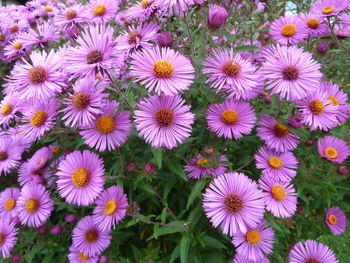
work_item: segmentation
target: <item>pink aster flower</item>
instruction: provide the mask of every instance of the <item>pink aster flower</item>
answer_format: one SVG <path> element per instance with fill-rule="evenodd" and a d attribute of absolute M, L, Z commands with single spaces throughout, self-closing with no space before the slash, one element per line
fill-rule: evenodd
<path fill-rule="evenodd" d="M 322 17 L 325 17 L 337 15 L 342 11 L 348 8 L 348 4 L 349 4 L 347 0 L 317 0 L 311 7 L 311 13 L 318 15 Z"/>
<path fill-rule="evenodd" d="M 73 230 L 72 238 L 73 242 L 73 246 L 75 247 L 85 255 L 90 256 L 98 255 L 110 245 L 111 237 L 108 231 L 102 231 L 95 222 L 92 216 L 86 216 L 80 220 L 77 224 Z"/>
<path fill-rule="evenodd" d="M 336 235 L 339 235 L 345 232 L 346 228 L 346 216 L 344 212 L 338 207 L 330 207 L 332 208 L 328 209 L 325 215 L 325 221 L 330 230 Z"/>
<path fill-rule="evenodd" d="M 122 146 L 126 141 L 130 134 L 132 127 L 130 119 L 129 112 L 118 110 L 119 104 L 115 101 L 108 101 L 105 107 L 101 109 L 102 113 L 96 116 L 96 117 L 85 130 L 80 132 L 80 135 L 84 138 L 84 143 L 93 148 L 95 148 L 102 152 L 106 150 L 113 150 L 117 148 Z"/>
<path fill-rule="evenodd" d="M 15 145 L 15 141 L 8 136 L 4 137 L 0 137 L 0 175 L 6 174 L 10 172 L 10 170 L 18 167 L 19 166 L 23 149 L 16 144 Z"/>
<path fill-rule="evenodd" d="M 79 77 L 89 76 L 94 78 L 97 73 L 102 73 L 104 69 L 108 71 L 118 62 L 118 52 L 115 50 L 116 42 L 112 40 L 114 31 L 112 27 L 101 25 L 97 25 L 95 26 L 91 26 L 83 32 L 77 39 L 78 46 L 73 48 L 67 52 L 66 62 L 66 66 L 65 70 L 75 76 Z"/>
<path fill-rule="evenodd" d="M 266 210 L 272 213 L 276 217 L 283 218 L 287 218 L 291 217 L 295 214 L 297 207 L 297 194 L 293 186 L 290 182 L 285 182 L 278 179 L 271 178 L 268 174 L 263 175 L 259 181 L 259 186 L 263 191 L 262 195 L 266 206 Z"/>
<path fill-rule="evenodd" d="M 50 100 L 46 102 L 38 102 L 27 108 L 23 113 L 24 115 L 23 120 L 24 124 L 20 126 L 23 133 L 26 138 L 33 142 L 34 141 L 39 139 L 49 130 L 54 126 L 56 122 L 56 118 L 57 110 L 60 105 L 58 101 L 54 100 Z"/>
<path fill-rule="evenodd" d="M 138 52 L 133 55 L 130 69 L 132 74 L 141 85 L 145 85 L 149 92 L 155 91 L 159 96 L 162 92 L 166 95 L 175 95 L 189 89 L 189 86 L 193 83 L 195 71 L 189 59 L 184 56 L 180 53 L 169 48 L 160 48 L 157 46 L 151 49 L 146 49 L 141 52 Z"/>
<path fill-rule="evenodd" d="M 58 166 L 58 172 L 55 174 L 58 176 L 57 183 L 56 181 L 60 196 L 65 199 L 67 203 L 74 204 L 82 206 L 86 206 L 93 203 L 103 190 L 104 181 L 104 171 L 103 160 L 96 154 L 86 150 L 82 152 L 76 151 L 67 155 L 65 159 L 61 161 Z"/>
<path fill-rule="evenodd" d="M 350 27 L 349 25 L 337 24 L 334 27 L 334 31 L 337 37 L 343 39 L 348 38 L 350 35 Z"/>
<path fill-rule="evenodd" d="M 348 146 L 347 145 L 345 141 L 336 137 L 332 136 L 326 136 L 323 138 L 318 140 L 317 145 L 318 151 L 321 157 L 323 157 L 332 162 L 340 163 L 344 162 L 346 158 L 350 155 L 350 147 Z"/>
<path fill-rule="evenodd" d="M 280 94 L 281 99 L 285 98 L 290 101 L 298 100 L 306 97 L 308 94 L 317 90 L 322 77 L 320 70 L 321 66 L 312 57 L 312 53 L 305 52 L 301 49 L 293 46 L 289 47 L 277 46 L 273 46 L 265 51 L 265 58 L 266 60 L 260 72 L 267 80 L 267 89 L 272 89 L 271 94 Z"/>
<path fill-rule="evenodd" d="M 10 61 L 12 61 L 16 59 L 20 56 L 24 54 L 26 51 L 26 49 L 21 40 L 17 39 L 16 39 L 12 41 L 7 45 L 5 46 L 4 50 L 4 54 L 6 58 Z"/>
<path fill-rule="evenodd" d="M 206 83 L 211 82 L 210 87 L 217 89 L 217 93 L 221 91 L 227 91 L 230 97 L 236 96 L 238 98 L 245 95 L 245 93 L 252 91 L 254 87 L 258 85 L 258 79 L 259 77 L 256 73 L 256 69 L 248 60 L 242 59 L 239 54 L 234 55 L 233 49 L 227 50 L 217 49 L 212 52 L 212 54 L 205 58 L 202 71 L 205 74 L 209 74 L 209 77 Z"/>
<path fill-rule="evenodd" d="M 232 242 L 236 249 L 237 254 L 241 255 L 245 257 L 249 260 L 252 260 L 257 262 L 261 259 L 264 259 L 266 254 L 270 254 L 273 250 L 274 236 L 274 230 L 269 226 L 264 218 L 256 227 L 250 228 L 246 231 L 242 233 L 238 233 L 233 236 Z"/>
<path fill-rule="evenodd" d="M 99 257 L 99 255 L 88 256 L 82 251 L 78 249 L 73 245 L 69 248 L 70 253 L 68 254 L 68 258 L 70 263 L 98 263 Z"/>
<path fill-rule="evenodd" d="M 21 111 L 21 103 L 18 98 L 18 94 L 14 93 L 13 93 L 4 97 L 0 104 L 0 125 L 2 125 L 6 128 L 15 117 L 17 112 Z"/>
<path fill-rule="evenodd" d="M 60 71 L 60 58 L 52 49 L 48 54 L 44 51 L 33 51 L 30 56 L 31 63 L 23 58 L 23 63 L 15 65 L 12 71 L 14 73 L 9 77 L 9 81 L 17 90 L 21 100 L 27 101 L 28 99 L 39 100 L 46 100 L 52 97 L 57 93 L 61 92 L 62 88 L 65 84 L 65 77 Z"/>
<path fill-rule="evenodd" d="M 17 240 L 17 235 L 18 231 L 15 227 L 14 223 L 9 223 L 11 222 L 7 219 L 4 218 L 0 220 L 0 241 L 1 239 L 0 248 L 0 253 L 2 258 L 6 258 L 10 255 L 10 251 L 13 249 L 16 244 Z"/>
<path fill-rule="evenodd" d="M 297 174 L 295 170 L 297 167 L 298 162 L 293 153 L 288 151 L 284 152 L 278 152 L 272 149 L 269 149 L 266 145 L 260 148 L 255 156 L 256 164 L 257 169 L 263 169 L 262 173 L 268 175 L 276 180 L 278 179 L 284 181 L 291 181 Z"/>
<path fill-rule="evenodd" d="M 188 10 L 189 6 L 195 4 L 194 0 L 155 0 L 158 5 L 158 8 L 162 10 L 162 11 L 170 16 L 174 15 L 178 15 L 183 13 Z"/>
<path fill-rule="evenodd" d="M 99 197 L 96 201 L 96 206 L 94 209 L 93 214 L 94 222 L 99 226 L 101 230 L 107 231 L 111 231 L 116 225 L 120 221 L 124 218 L 128 207 L 129 206 L 126 194 L 123 193 L 123 189 L 119 186 L 114 185 L 103 191 Z"/>
<path fill-rule="evenodd" d="M 67 28 L 68 27 L 81 23 L 83 20 L 83 14 L 84 6 L 80 4 L 76 4 L 60 9 L 59 12 L 55 15 L 54 22 L 55 20 L 55 25 L 63 29 L 63 30 Z"/>
<path fill-rule="evenodd" d="M 20 189 L 18 188 L 6 188 L 5 190 L 0 193 L 0 219 L 7 219 L 11 220 L 17 216 L 18 214 L 17 204 L 17 200 L 20 195 Z"/>
<path fill-rule="evenodd" d="M 330 30 L 328 26 L 319 15 L 316 15 L 312 13 L 302 13 L 301 15 L 300 13 L 300 18 L 306 25 L 308 29 L 308 37 L 320 37 L 326 35 L 330 33 Z"/>
<path fill-rule="evenodd" d="M 104 89 L 103 82 L 96 80 L 92 81 L 88 78 L 84 78 L 78 80 L 73 87 L 73 94 L 69 94 L 69 97 L 64 99 L 64 103 L 67 107 L 60 111 L 63 115 L 62 120 L 64 120 L 66 126 L 77 127 L 82 128 L 86 127 L 95 119 L 97 115 L 102 113 L 102 108 L 105 107 L 106 100 L 109 94 L 103 93 Z"/>
<path fill-rule="evenodd" d="M 208 125 L 210 131 L 215 132 L 221 137 L 232 139 L 233 138 L 237 139 L 241 138 L 245 134 L 250 134 L 255 124 L 256 119 L 255 112 L 251 105 L 249 103 L 241 101 L 236 101 L 232 99 L 229 99 L 220 104 L 214 104 L 210 105 L 206 113 L 207 117 L 206 117 Z"/>
<path fill-rule="evenodd" d="M 39 184 L 35 185 L 36 184 L 28 184 L 22 187 L 20 195 L 17 201 L 18 210 L 19 216 L 21 223 L 30 227 L 38 227 L 45 223 L 48 218 L 50 217 L 51 213 L 54 209 L 54 202 L 50 199 L 50 195 L 43 185 Z"/>
<path fill-rule="evenodd" d="M 293 150 L 298 146 L 299 141 L 299 137 L 293 133 L 289 131 L 287 127 L 283 124 L 278 122 L 272 117 L 268 115 L 263 115 L 258 123 L 257 134 L 261 140 L 265 141 L 266 145 L 271 148 L 279 152 L 283 152 Z"/>
<path fill-rule="evenodd" d="M 146 48 L 150 48 L 154 45 L 151 44 L 157 41 L 158 36 L 158 32 L 160 29 L 159 25 L 152 22 L 148 23 L 141 24 L 137 26 L 131 25 L 128 29 L 128 31 L 124 31 L 116 40 L 118 42 L 117 49 L 122 51 L 126 51 L 127 53 Z"/>
<path fill-rule="evenodd" d="M 332 101 L 328 99 L 327 93 L 321 91 L 317 91 L 309 95 L 304 99 L 299 102 L 299 106 L 302 119 L 301 123 L 310 126 L 311 130 L 322 129 L 320 130 L 327 131 L 335 127 L 339 123 L 336 117 L 338 111 L 339 105 L 333 105 Z"/>
<path fill-rule="evenodd" d="M 259 259 L 259 261 L 251 260 L 250 260 L 246 257 L 244 256 L 246 255 L 236 254 L 232 262 L 233 263 L 270 263 L 270 261 L 265 257 Z"/>
<path fill-rule="evenodd" d="M 333 106 L 339 106 L 336 116 L 336 117 L 340 123 L 344 123 L 347 121 L 348 115 L 348 111 L 349 105 L 347 104 L 348 96 L 338 85 L 334 84 L 330 81 L 326 82 L 321 82 L 320 89 L 323 92 L 328 96 L 328 100 L 332 102 Z"/>
<path fill-rule="evenodd" d="M 163 95 L 159 97 L 155 96 L 147 97 L 138 102 L 137 106 L 139 110 L 135 110 L 135 121 L 137 130 L 140 136 L 144 137 L 147 143 L 151 143 L 152 146 L 157 148 L 164 147 L 171 149 L 177 146 L 177 143 L 182 143 L 185 139 L 189 137 L 192 130 L 191 126 L 194 121 L 194 116 L 190 111 L 190 106 L 184 105 L 184 101 L 178 96 L 165 96 Z"/>
<path fill-rule="evenodd" d="M 126 10 L 126 18 L 131 20 L 134 19 L 138 19 L 142 21 L 147 20 L 151 15 L 155 13 L 157 9 L 159 4 L 157 1 L 153 0 L 139 0 L 138 3 L 134 4 L 133 6 Z"/>
<path fill-rule="evenodd" d="M 201 154 L 197 154 L 196 156 L 189 161 L 189 164 L 184 166 L 184 171 L 188 173 L 188 178 L 192 179 L 205 180 L 206 178 L 206 174 L 216 177 L 224 173 L 226 170 L 228 166 L 225 162 L 229 161 L 225 155 L 221 155 L 218 159 L 219 160 L 215 160 L 215 156 L 202 156 Z"/>
<path fill-rule="evenodd" d="M 307 240 L 304 242 L 299 242 L 294 245 L 290 251 L 289 256 L 289 263 L 305 263 L 310 262 L 331 263 L 339 263 L 333 251 L 331 250 L 325 245 L 321 243 L 314 240 Z"/>
<path fill-rule="evenodd" d="M 84 7 L 85 11 L 84 15 L 86 19 L 90 22 L 95 23 L 104 24 L 108 22 L 114 18 L 119 8 L 119 0 L 112 1 L 108 0 L 90 0 Z"/>
<path fill-rule="evenodd" d="M 289 44 L 294 45 L 305 40 L 308 36 L 308 30 L 307 26 L 299 17 L 295 16 L 284 16 L 286 17 L 281 17 L 275 20 L 271 25 L 269 33 L 272 35 L 273 40 L 277 43 L 284 45 L 288 45 Z"/>
<path fill-rule="evenodd" d="M 232 236 L 241 232 L 247 232 L 250 228 L 254 228 L 260 223 L 263 218 L 264 208 L 264 204 L 261 191 L 258 188 L 257 184 L 242 173 L 233 172 L 229 173 L 226 173 L 214 179 L 204 193 L 203 206 L 207 216 L 210 220 L 214 227 L 220 226 L 224 234 L 229 234 Z"/>

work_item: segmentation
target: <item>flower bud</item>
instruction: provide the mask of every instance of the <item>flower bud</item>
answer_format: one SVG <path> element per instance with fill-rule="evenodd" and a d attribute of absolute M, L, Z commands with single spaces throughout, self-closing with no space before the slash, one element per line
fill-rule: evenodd
<path fill-rule="evenodd" d="M 322 42 L 320 43 L 319 43 L 316 49 L 318 53 L 323 54 L 327 53 L 328 49 L 328 44 L 326 42 Z"/>
<path fill-rule="evenodd" d="M 346 166 L 340 166 L 337 170 L 338 174 L 343 175 L 347 175 L 349 172 L 349 168 Z"/>
<path fill-rule="evenodd" d="M 305 144 L 308 146 L 312 146 L 314 142 L 312 138 L 307 139 L 305 140 Z"/>
<path fill-rule="evenodd" d="M 209 12 L 207 20 L 208 25 L 210 29 L 214 30 L 218 29 L 224 25 L 226 21 L 228 14 L 225 8 L 222 7 L 217 5 L 211 5 L 209 9 Z"/>
<path fill-rule="evenodd" d="M 144 171 L 148 173 L 154 173 L 156 170 L 156 165 L 154 163 L 150 162 L 146 163 L 144 167 Z"/>
<path fill-rule="evenodd" d="M 73 223 L 77 220 L 77 216 L 74 214 L 67 214 L 64 219 L 65 221 L 69 223 Z"/>
<path fill-rule="evenodd" d="M 292 116 L 294 115 L 290 115 L 289 118 L 289 122 L 288 122 L 291 127 L 297 129 L 302 127 L 301 119 L 299 115 L 300 114 L 295 114 L 297 115 Z"/>
<path fill-rule="evenodd" d="M 63 231 L 63 227 L 60 225 L 56 225 L 52 227 L 50 232 L 55 235 L 58 235 L 62 233 Z"/>
<path fill-rule="evenodd" d="M 98 262 L 101 263 L 108 263 L 109 261 L 109 259 L 107 255 L 101 255 Z"/>
<path fill-rule="evenodd" d="M 46 230 L 46 226 L 44 225 L 42 225 L 38 227 L 37 230 L 38 234 L 45 234 Z"/>
<path fill-rule="evenodd" d="M 10 258 L 10 262 L 12 263 L 16 263 L 20 262 L 22 257 L 21 256 L 20 254 L 15 254 Z"/>
<path fill-rule="evenodd" d="M 171 34 L 170 34 L 167 32 L 162 32 L 161 34 L 160 32 L 158 39 L 158 43 L 160 47 L 172 47 L 173 42 Z"/>
<path fill-rule="evenodd" d="M 127 162 L 125 167 L 128 172 L 131 172 L 135 170 L 136 164 L 133 162 Z"/>

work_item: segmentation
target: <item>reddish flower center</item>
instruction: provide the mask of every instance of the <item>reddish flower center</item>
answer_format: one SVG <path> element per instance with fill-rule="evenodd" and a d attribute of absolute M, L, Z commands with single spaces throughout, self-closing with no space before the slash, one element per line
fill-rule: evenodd
<path fill-rule="evenodd" d="M 332 13 L 335 9 L 335 6 L 325 6 L 327 7 L 323 8 L 322 13 L 327 15 Z"/>
<path fill-rule="evenodd" d="M 311 18 L 307 20 L 307 24 L 309 28 L 314 29 L 315 29 L 319 28 L 320 24 L 319 20 L 314 18 Z"/>
<path fill-rule="evenodd" d="M 243 200 L 239 195 L 231 193 L 230 193 L 225 197 L 224 202 L 224 207 L 228 213 L 233 214 L 235 214 L 239 212 L 243 209 Z"/>
<path fill-rule="evenodd" d="M 327 222 L 328 220 L 329 224 L 334 225 L 336 225 L 337 221 L 337 219 L 335 215 L 334 214 L 330 214 L 327 219 Z"/>
<path fill-rule="evenodd" d="M 321 261 L 317 259 L 313 258 L 308 258 L 310 259 L 307 259 L 306 263 L 321 263 Z"/>
<path fill-rule="evenodd" d="M 135 30 L 131 32 L 128 35 L 128 42 L 131 46 L 131 44 L 136 44 L 137 42 L 137 40 L 141 40 L 142 39 L 142 35 L 137 31 Z"/>
<path fill-rule="evenodd" d="M 286 80 L 290 81 L 298 79 L 299 75 L 299 71 L 296 67 L 292 66 L 288 66 L 282 70 L 283 79 Z"/>
<path fill-rule="evenodd" d="M 1 246 L 5 243 L 6 237 L 5 233 L 1 232 L 0 233 L 0 246 Z"/>
<path fill-rule="evenodd" d="M 30 83 L 36 85 L 40 84 L 47 80 L 48 76 L 48 74 L 45 68 L 41 66 L 35 66 L 29 70 L 29 75 L 28 75 Z"/>
<path fill-rule="evenodd" d="M 1 151 L 0 154 L 0 161 L 4 161 L 7 160 L 8 156 L 8 153 L 4 151 Z"/>
<path fill-rule="evenodd" d="M 97 241 L 99 236 L 99 234 L 97 230 L 93 229 L 89 229 L 86 233 L 85 238 L 86 236 L 86 240 L 90 243 L 93 243 Z"/>
<path fill-rule="evenodd" d="M 234 62 L 226 62 L 223 66 L 222 70 L 224 74 L 230 77 L 234 78 L 238 76 L 240 72 L 240 66 Z"/>
<path fill-rule="evenodd" d="M 97 130 L 103 134 L 108 134 L 114 131 L 116 125 L 114 120 L 111 116 L 107 115 L 101 115 L 103 116 L 99 117 L 96 123 L 96 126 Z"/>
<path fill-rule="evenodd" d="M 13 105 L 11 104 L 6 104 L 2 107 L 1 112 L 3 116 L 5 116 L 9 115 L 11 113 L 13 109 Z"/>
<path fill-rule="evenodd" d="M 112 199 L 106 202 L 104 207 L 104 211 L 106 215 L 111 215 L 115 213 L 116 210 L 117 212 L 118 207 L 118 203 L 114 200 Z"/>
<path fill-rule="evenodd" d="M 9 211 L 13 209 L 15 207 L 16 203 L 15 199 L 11 198 L 9 198 L 4 202 L 4 206 L 3 204 L 5 210 Z"/>
<path fill-rule="evenodd" d="M 41 110 L 39 110 L 35 112 L 32 116 L 30 120 L 30 123 L 34 126 L 38 127 L 42 126 L 45 122 L 47 118 L 47 114 L 43 111 Z"/>
<path fill-rule="evenodd" d="M 39 208 L 39 201 L 35 198 L 32 198 L 28 199 L 25 203 L 25 208 L 27 212 L 31 213 L 35 213 Z"/>
<path fill-rule="evenodd" d="M 246 235 L 245 237 L 247 242 L 252 245 L 256 245 L 260 243 L 261 239 L 261 235 L 259 231 L 255 230 L 249 230 Z"/>
<path fill-rule="evenodd" d="M 291 24 L 287 24 L 283 26 L 281 30 L 282 35 L 286 37 L 290 37 L 296 34 L 297 30 L 296 26 Z"/>
<path fill-rule="evenodd" d="M 338 155 L 338 154 L 337 150 L 331 147 L 329 147 L 324 150 L 324 154 L 331 159 L 335 159 Z"/>
<path fill-rule="evenodd" d="M 233 125 L 237 123 L 239 118 L 239 116 L 237 112 L 233 110 L 226 110 L 222 112 L 221 119 L 226 125 Z"/>
<path fill-rule="evenodd" d="M 18 25 L 12 25 L 10 28 L 10 33 L 15 33 L 19 31 L 19 29 Z"/>
<path fill-rule="evenodd" d="M 77 12 L 74 10 L 70 10 L 68 11 L 67 11 L 66 15 L 66 19 L 69 20 L 71 20 L 77 17 Z"/>
<path fill-rule="evenodd" d="M 75 94 L 73 98 L 73 105 L 76 109 L 81 110 L 85 109 L 89 104 L 90 102 L 90 97 L 87 93 L 83 92 L 79 92 Z"/>
<path fill-rule="evenodd" d="M 173 111 L 172 111 L 168 109 L 162 108 L 158 110 L 157 110 L 155 114 L 155 118 L 157 123 L 160 127 L 167 127 L 171 125 L 173 123 L 174 119 L 174 115 Z"/>
<path fill-rule="evenodd" d="M 102 62 L 103 58 L 103 53 L 101 51 L 97 50 L 93 50 L 89 52 L 87 56 L 87 63 L 89 64 L 93 64 L 97 63 Z"/>
<path fill-rule="evenodd" d="M 271 188 L 271 193 L 274 198 L 279 201 L 281 201 L 285 199 L 287 194 L 286 193 L 285 189 L 280 185 L 273 185 Z"/>
<path fill-rule="evenodd" d="M 94 15 L 97 16 L 101 16 L 105 15 L 105 14 L 107 10 L 105 6 L 100 4 L 101 5 L 97 5 L 93 10 Z"/>
<path fill-rule="evenodd" d="M 288 128 L 284 125 L 280 123 L 278 123 L 273 126 L 273 132 L 276 137 L 282 138 L 288 135 Z"/>
<path fill-rule="evenodd" d="M 322 102 L 323 101 L 317 100 L 313 100 L 309 103 L 309 107 L 312 113 L 316 115 L 322 114 L 324 111 L 325 106 L 324 105 Z"/>
<path fill-rule="evenodd" d="M 83 188 L 88 184 L 89 180 L 89 171 L 84 168 L 79 168 L 75 170 L 72 175 L 72 182 L 76 187 Z"/>
<path fill-rule="evenodd" d="M 173 76 L 174 72 L 174 66 L 170 61 L 166 60 L 157 60 L 153 66 L 152 70 L 153 74 L 159 78 L 169 78 Z"/>

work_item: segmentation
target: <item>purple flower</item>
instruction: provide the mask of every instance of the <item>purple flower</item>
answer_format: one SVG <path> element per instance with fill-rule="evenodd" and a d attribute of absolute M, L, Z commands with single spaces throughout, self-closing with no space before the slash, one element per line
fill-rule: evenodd
<path fill-rule="evenodd" d="M 85 11 L 83 15 L 86 20 L 92 23 L 95 23 L 104 24 L 108 22 L 114 18 L 116 13 L 119 8 L 119 1 L 99 0 L 90 0 L 84 7 Z"/>
<path fill-rule="evenodd" d="M 295 16 L 284 16 L 286 17 L 281 17 L 275 20 L 271 25 L 269 33 L 271 34 L 275 42 L 284 45 L 289 45 L 287 44 L 295 45 L 296 43 L 304 41 L 308 36 L 308 32 L 307 25 L 299 17 Z"/>
<path fill-rule="evenodd" d="M 224 25 L 226 21 L 228 14 L 225 8 L 222 7 L 217 5 L 210 5 L 208 14 L 207 21 L 209 28 L 213 29 L 214 30 L 218 29 Z"/>
<path fill-rule="evenodd" d="M 76 151 L 67 155 L 65 159 L 60 162 L 58 166 L 58 172 L 56 173 L 58 177 L 57 182 L 57 186 L 60 196 L 66 199 L 66 202 L 82 206 L 86 206 L 93 203 L 103 190 L 104 180 L 104 171 L 103 160 L 96 154 L 86 150 L 82 152 Z"/>
<path fill-rule="evenodd" d="M 5 190 L 1 192 L 0 197 L 0 219 L 6 218 L 8 219 L 12 219 L 18 215 L 17 201 L 20 195 L 20 189 L 18 188 L 6 188 Z"/>
<path fill-rule="evenodd" d="M 2 258 L 7 258 L 10 254 L 11 249 L 14 247 L 17 241 L 17 237 L 16 236 L 18 232 L 15 228 L 14 224 L 9 221 L 8 219 L 2 218 L 0 221 L 0 253 Z"/>
<path fill-rule="evenodd" d="M 339 235 L 345 232 L 346 228 L 346 216 L 344 212 L 338 207 L 330 207 L 332 208 L 328 209 L 325 215 L 325 221 L 330 230 L 336 235 Z"/>
<path fill-rule="evenodd" d="M 270 263 L 270 261 L 265 257 L 261 258 L 257 261 L 253 260 L 249 260 L 245 255 L 237 254 L 235 254 L 235 256 L 232 262 L 233 263 Z"/>
<path fill-rule="evenodd" d="M 77 249 L 73 244 L 69 249 L 68 260 L 69 258 L 70 263 L 97 263 L 98 261 L 99 256 L 97 255 L 89 256 L 84 253 L 84 251 Z"/>
<path fill-rule="evenodd" d="M 203 206 L 207 216 L 210 220 L 214 227 L 220 226 L 224 234 L 228 234 L 232 236 L 241 232 L 245 232 L 252 228 L 256 227 L 260 223 L 263 218 L 264 208 L 264 204 L 261 191 L 258 188 L 257 184 L 242 173 L 233 172 L 229 173 L 226 173 L 214 179 L 204 193 Z"/>
<path fill-rule="evenodd" d="M 308 37 L 321 37 L 330 33 L 330 30 L 328 26 L 319 15 L 316 15 L 312 13 L 302 13 L 301 15 L 300 13 L 300 18 L 306 25 L 308 29 Z"/>
<path fill-rule="evenodd" d="M 171 34 L 167 32 L 161 32 L 160 34 L 159 32 L 158 39 L 158 43 L 160 47 L 167 47 L 171 48 L 173 43 L 173 40 Z"/>
<path fill-rule="evenodd" d="M 5 127 L 9 126 L 10 122 L 17 116 L 15 114 L 20 111 L 21 111 L 21 104 L 18 98 L 18 94 L 16 93 L 12 93 L 4 97 L 0 104 L 0 125 L 4 126 Z"/>
<path fill-rule="evenodd" d="M 332 16 L 339 14 L 339 13 L 347 8 L 348 8 L 348 1 L 346 0 L 317 0 L 311 7 L 311 13 L 318 15 L 321 17 L 325 17 Z"/>
<path fill-rule="evenodd" d="M 71 26 L 78 24 L 82 22 L 84 18 L 83 15 L 84 6 L 80 4 L 76 4 L 60 9 L 59 12 L 55 15 L 54 20 L 56 26 L 61 27 L 65 29 Z"/>
<path fill-rule="evenodd" d="M 17 168 L 19 166 L 23 149 L 16 144 L 15 145 L 15 141 L 8 137 L 0 137 L 0 175 L 9 173 L 11 169 Z"/>
<path fill-rule="evenodd" d="M 350 155 L 350 147 L 348 146 L 347 145 L 345 141 L 336 137 L 332 136 L 325 136 L 324 138 L 320 139 L 317 141 L 317 145 L 318 151 L 321 157 L 323 157 L 332 162 L 341 163 Z"/>
<path fill-rule="evenodd" d="M 151 143 L 152 146 L 156 148 L 164 147 L 171 149 L 177 146 L 177 143 L 182 143 L 185 139 L 189 137 L 192 130 L 191 126 L 194 121 L 194 116 L 190 111 L 190 106 L 183 105 L 185 101 L 178 96 L 163 96 L 152 96 L 148 98 L 145 98 L 138 102 L 137 106 L 139 110 L 135 110 L 135 121 L 137 130 L 140 136 L 144 137 L 147 143 Z"/>

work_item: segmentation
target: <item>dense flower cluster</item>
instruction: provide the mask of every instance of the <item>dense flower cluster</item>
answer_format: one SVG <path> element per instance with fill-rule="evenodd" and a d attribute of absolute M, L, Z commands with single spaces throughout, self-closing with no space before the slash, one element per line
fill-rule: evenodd
<path fill-rule="evenodd" d="M 205 0 L 90 0 L 84 4 L 69 0 L 65 2 L 32 0 L 24 6 L 9 6 L 0 9 L 0 60 L 9 67 L 4 80 L 0 106 L 0 172 L 2 176 L 16 175 L 16 184 L 1 190 L 0 197 L 0 256 L 7 259 L 17 242 L 22 242 L 17 236 L 20 231 L 27 231 L 23 226 L 40 229 L 63 207 L 88 207 L 80 219 L 74 214 L 67 214 L 64 221 L 76 224 L 71 233 L 71 246 L 67 248 L 69 262 L 103 262 L 102 254 L 113 242 L 112 233 L 125 217 L 137 215 L 138 209 L 130 190 L 123 189 L 124 185 L 109 184 L 106 179 L 111 173 L 111 156 L 137 137 L 140 143 L 131 145 L 136 149 L 143 143 L 153 150 L 164 148 L 175 152 L 181 145 L 190 149 L 197 140 L 209 145 L 205 136 L 214 136 L 216 140 L 238 143 L 245 137 L 257 135 L 254 139 L 259 148 L 252 157 L 261 174 L 232 168 L 231 157 L 225 153 L 226 149 L 205 148 L 189 157 L 181 156 L 187 163 L 177 168 L 178 173 L 198 182 L 209 182 L 203 194 L 202 207 L 211 224 L 230 237 L 235 248 L 234 262 L 269 262 L 268 255 L 273 252 L 275 236 L 279 230 L 269 224 L 269 216 L 288 221 L 298 210 L 298 189 L 294 183 L 297 178 L 300 161 L 296 156 L 301 144 L 301 130 L 318 133 L 317 150 L 324 162 L 342 164 L 350 154 L 348 142 L 335 134 L 327 134 L 344 125 L 350 116 L 350 107 L 347 94 L 341 87 L 325 77 L 322 71 L 323 67 L 305 43 L 317 38 L 333 38 L 339 42 L 350 36 L 349 0 L 316 0 L 307 12 L 279 17 L 271 23 L 267 22 L 248 39 L 237 39 L 241 46 L 255 47 L 240 52 L 235 41 L 230 41 L 229 36 L 241 34 L 237 28 L 230 32 L 222 33 L 234 9 L 244 8 L 245 4 L 262 13 L 266 4 L 258 1 L 220 1 L 216 6 Z M 289 252 L 289 263 L 339 263 L 331 249 L 317 240 L 295 240 Z M 330 204 L 324 211 L 324 222 L 335 235 L 340 235 L 346 231 L 346 216 L 341 207 Z M 217 36 L 208 36 L 205 42 L 195 46 L 195 38 L 189 30 L 190 12 L 205 12 L 209 15 L 197 25 L 208 30 L 207 34 L 218 32 Z M 184 27 L 175 32 L 165 32 L 165 26 L 176 18 L 184 22 Z M 267 104 L 273 100 L 278 107 L 273 111 L 263 111 L 255 102 L 263 98 Z M 158 170 L 154 163 L 147 163 L 142 171 L 149 177 Z M 186 37 L 175 46 L 173 39 L 184 28 L 188 30 Z M 288 108 L 289 120 L 279 115 L 284 103 Z M 68 149 L 61 149 L 71 134 L 75 141 Z M 57 225 L 50 230 L 57 236 L 63 232 L 62 226 Z M 212 99 L 207 106 L 200 98 L 207 95 L 212 93 Z M 134 172 L 136 164 L 131 162 L 126 165 L 127 172 Z M 204 121 L 207 129 L 196 129 Z M 151 186 L 147 186 L 149 191 L 157 191 Z M 137 219 L 144 222 L 154 222 L 141 218 Z M 265 39 L 258 37 L 263 31 Z"/>

